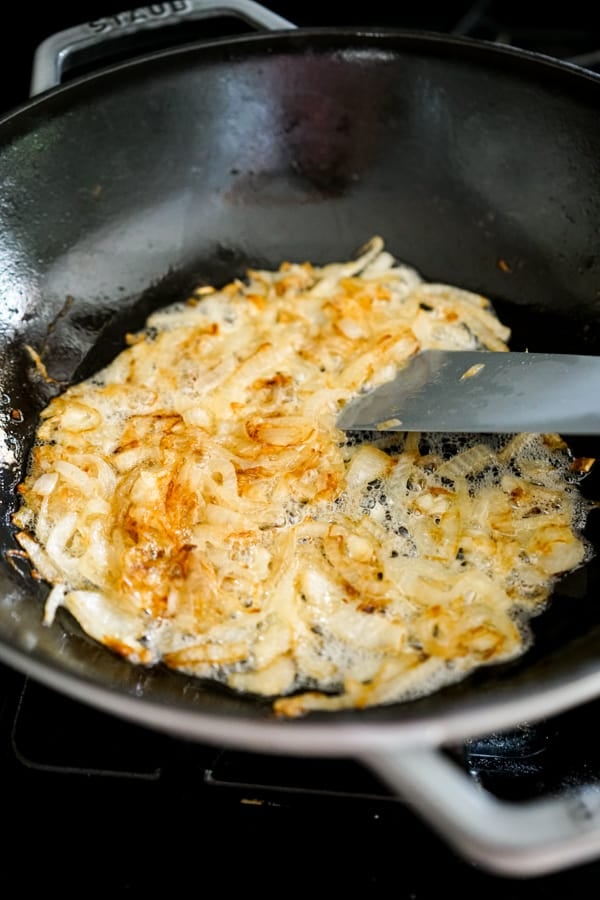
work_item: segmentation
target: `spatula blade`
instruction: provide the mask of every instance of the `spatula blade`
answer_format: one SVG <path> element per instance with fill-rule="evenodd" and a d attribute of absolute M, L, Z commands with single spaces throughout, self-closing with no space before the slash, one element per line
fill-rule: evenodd
<path fill-rule="evenodd" d="M 393 380 L 363 394 L 349 402 L 338 418 L 338 427 L 344 430 L 494 433 L 531 433 L 600 434 L 600 357 L 582 355 L 518 352 L 426 350 L 415 355 Z"/>

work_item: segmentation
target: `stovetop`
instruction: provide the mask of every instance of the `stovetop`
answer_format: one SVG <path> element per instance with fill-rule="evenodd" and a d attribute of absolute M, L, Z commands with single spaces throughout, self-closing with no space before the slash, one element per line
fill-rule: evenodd
<path fill-rule="evenodd" d="M 267 756 L 189 742 L 147 729 L 84 706 L 0 664 L 0 787 L 4 816 L 3 856 L 23 886 L 59 888 L 74 884 L 113 894 L 165 890 L 215 891 L 289 889 L 333 890 L 393 888 L 397 900 L 429 900 L 448 887 L 459 888 L 464 900 L 474 897 L 539 900 L 595 887 L 600 877 L 600 861 L 545 876 L 521 879 L 495 876 L 460 858 L 398 798 L 361 765 L 350 760 Z M 600 71 L 600 35 L 587 4 L 571 3 L 540 13 L 522 3 L 478 2 L 407 5 L 371 2 L 361 14 L 324 1 L 317 10 L 295 2 L 269 3 L 269 8 L 299 25 L 378 25 L 472 35 L 547 53 Z M 484 788 L 500 798 L 521 801 L 580 784 L 600 782 L 600 738 L 593 725 L 600 713 L 600 700 L 535 725 L 526 723 L 509 733 L 482 737 L 446 751 Z M 32 53 L 39 42 L 52 33 L 98 17 L 118 13 L 124 4 L 105 1 L 70 7 L 57 1 L 48 11 L 16 10 L 4 15 L 3 37 L 14 53 L 1 56 L 0 113 L 27 100 Z"/>
<path fill-rule="evenodd" d="M 26 883 L 57 887 L 69 876 L 70 863 L 85 858 L 91 867 L 84 879 L 99 890 L 143 892 L 167 884 L 171 890 L 221 877 L 227 890 L 253 885 L 257 890 L 286 882 L 298 889 L 393 888 L 399 900 L 432 900 L 439 897 L 440 884 L 459 886 L 465 900 L 484 894 L 492 900 L 539 900 L 563 896 L 563 892 L 587 888 L 600 878 L 600 861 L 549 875 L 522 879 L 495 876 L 458 857 L 433 831 L 359 763 L 346 759 L 262 755 L 189 742 L 118 719 L 69 699 L 0 665 L 0 788 L 8 830 L 1 841 L 5 860 L 26 846 L 35 850 Z M 502 799 L 519 802 L 583 783 L 600 782 L 600 735 L 589 727 L 600 713 L 599 701 L 555 718 L 446 749 L 487 791 Z M 220 859 L 228 859 L 227 868 L 220 868 Z"/>
<path fill-rule="evenodd" d="M 91 869 L 84 878 L 98 890 L 143 892 L 167 884 L 171 890 L 221 877 L 227 890 L 253 885 L 257 889 L 276 886 L 281 879 L 298 889 L 393 888 L 399 900 L 432 900 L 439 897 L 440 883 L 459 887 L 465 900 L 484 895 L 492 900 L 541 900 L 595 885 L 600 877 L 600 861 L 539 877 L 521 879 L 496 876 L 457 856 L 430 828 L 359 763 L 346 759 L 262 755 L 186 741 L 118 719 L 76 702 L 0 665 L 0 783 L 6 828 L 2 843 L 4 859 L 28 846 L 35 854 L 26 876 L 28 885 L 60 886 L 70 875 L 69 861 L 87 860 Z M 600 783 L 600 735 L 590 726 L 600 714 L 600 702 L 591 703 L 552 719 L 446 749 L 487 792 L 514 803 L 547 795 L 583 783 Z M 220 867 L 221 858 L 229 859 L 225 870 Z"/>

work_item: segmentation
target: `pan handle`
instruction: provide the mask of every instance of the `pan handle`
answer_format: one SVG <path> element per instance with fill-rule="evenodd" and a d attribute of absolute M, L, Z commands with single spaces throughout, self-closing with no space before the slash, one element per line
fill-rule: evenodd
<path fill-rule="evenodd" d="M 562 793 L 528 801 L 510 802 L 500 800 L 479 785 L 442 750 L 425 747 L 407 751 L 375 751 L 360 758 L 466 859 L 500 875 L 517 876 L 543 875 L 600 857 L 600 784 L 591 784 L 570 788 Z"/>
<path fill-rule="evenodd" d="M 39 44 L 34 54 L 30 87 L 30 97 L 60 85 L 67 61 L 76 51 L 79 55 L 84 52 L 87 59 L 98 60 L 109 54 L 111 42 L 130 37 L 141 32 L 160 29 L 190 21 L 230 15 L 258 29 L 275 30 L 287 30 L 295 27 L 292 23 L 253 0 L 169 0 L 129 10 L 72 27 L 51 35 Z"/>

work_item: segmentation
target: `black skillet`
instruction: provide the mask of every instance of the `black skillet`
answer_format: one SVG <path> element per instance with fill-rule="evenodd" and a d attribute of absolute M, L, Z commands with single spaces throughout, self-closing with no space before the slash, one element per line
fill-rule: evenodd
<path fill-rule="evenodd" d="M 512 349 L 598 354 L 600 350 L 600 78 L 575 67 L 517 49 L 433 34 L 338 28 L 298 30 L 245 0 L 226 7 L 278 31 L 164 49 L 48 89 L 0 121 L 0 487 L 2 499 L 0 578 L 0 660 L 53 688 L 109 712 L 183 737 L 265 752 L 354 756 L 382 775 L 464 854 L 497 871 L 536 873 L 600 855 L 600 819 L 586 789 L 544 807 L 511 811 L 480 795 L 446 757 L 443 747 L 581 705 L 600 694 L 600 611 L 598 558 L 559 585 L 548 610 L 534 622 L 534 647 L 517 663 L 482 670 L 461 684 L 414 702 L 358 712 L 313 715 L 287 723 L 272 718 L 270 705 L 165 671 L 137 669 L 89 640 L 65 614 L 49 629 L 40 621 L 45 586 L 32 580 L 16 549 L 10 522 L 40 409 L 55 390 L 91 373 L 121 349 L 125 332 L 141 325 L 147 313 L 201 283 L 223 283 L 252 266 L 275 267 L 283 258 L 321 262 L 347 258 L 372 235 L 381 234 L 394 255 L 418 268 L 427 279 L 451 282 L 488 295 L 513 332 Z M 208 13 L 202 0 L 148 6 L 145 18 L 128 17 L 111 29 L 123 34 L 157 23 L 148 18 L 189 19 Z M 56 384 L 40 379 L 25 345 L 36 349 Z M 600 455 L 597 439 L 581 437 L 572 443 L 577 454 Z M 592 473 L 582 487 L 591 497 L 600 497 L 599 478 Z M 587 536 L 600 546 L 597 513 L 591 513 Z M 89 24 L 77 33 L 91 44 L 99 28 Z M 49 87 L 36 70 L 35 90 Z M 44 47 L 43 64 L 57 43 Z"/>

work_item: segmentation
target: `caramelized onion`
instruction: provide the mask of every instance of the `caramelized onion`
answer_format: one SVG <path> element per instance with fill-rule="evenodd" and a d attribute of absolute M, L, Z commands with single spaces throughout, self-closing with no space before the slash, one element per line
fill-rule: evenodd
<path fill-rule="evenodd" d="M 337 410 L 360 391 L 393 378 L 420 348 L 508 350 L 509 332 L 484 296 L 450 285 L 426 283 L 414 269 L 395 260 L 376 236 L 348 263 L 283 262 L 277 270 L 253 270 L 220 289 L 206 287 L 150 316 L 143 331 L 127 337 L 127 348 L 101 372 L 54 398 L 43 412 L 28 475 L 20 487 L 21 505 L 14 517 L 19 544 L 50 589 L 42 616 L 50 626 L 60 606 L 66 607 L 91 637 L 138 666 L 162 663 L 193 676 L 217 680 L 236 690 L 273 697 L 274 712 L 284 716 L 410 700 L 465 677 L 476 668 L 516 657 L 530 646 L 529 618 L 542 612 L 557 578 L 585 563 L 591 551 L 582 534 L 588 508 L 577 485 L 594 461 L 575 461 L 559 435 L 474 436 L 401 434 L 346 436 L 336 428 Z"/>

